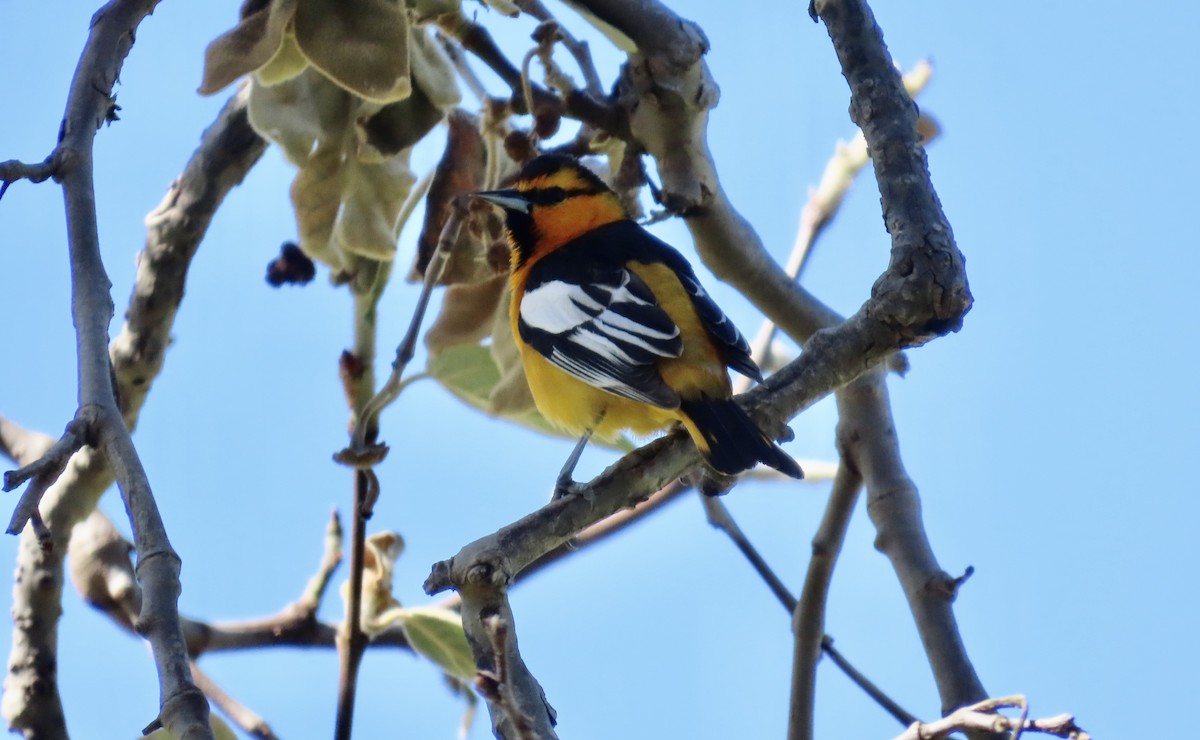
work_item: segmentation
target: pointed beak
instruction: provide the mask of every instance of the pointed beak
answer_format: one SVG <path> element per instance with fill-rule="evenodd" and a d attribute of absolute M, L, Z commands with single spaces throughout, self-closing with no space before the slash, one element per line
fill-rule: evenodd
<path fill-rule="evenodd" d="M 473 196 L 497 205 L 508 211 L 514 211 L 529 214 L 532 205 L 529 199 L 519 191 L 512 189 L 485 191 L 473 193 Z"/>

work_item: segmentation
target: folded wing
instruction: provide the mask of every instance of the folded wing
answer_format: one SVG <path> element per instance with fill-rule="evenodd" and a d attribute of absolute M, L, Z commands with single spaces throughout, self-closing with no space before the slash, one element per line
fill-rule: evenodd
<path fill-rule="evenodd" d="M 621 267 L 573 274 L 568 278 L 560 275 L 538 282 L 531 280 L 520 303 L 518 323 L 521 338 L 557 367 L 588 384 L 615 394 L 663 408 L 678 408 L 679 396 L 665 385 L 655 366 L 660 359 L 679 357 L 682 352 L 682 341 L 678 327 L 656 303 L 653 293 L 637 275 Z"/>

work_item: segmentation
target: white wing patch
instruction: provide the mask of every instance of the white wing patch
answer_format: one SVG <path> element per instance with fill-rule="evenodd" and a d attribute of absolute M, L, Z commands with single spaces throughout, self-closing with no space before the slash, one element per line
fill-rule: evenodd
<path fill-rule="evenodd" d="M 657 405 L 670 407 L 678 402 L 674 393 L 664 386 L 655 366 L 658 359 L 680 357 L 682 342 L 678 328 L 654 301 L 649 289 L 628 270 L 610 273 L 605 279 L 584 285 L 562 280 L 550 280 L 525 293 L 519 309 L 523 337 L 553 364 L 590 385 L 621 395 Z"/>

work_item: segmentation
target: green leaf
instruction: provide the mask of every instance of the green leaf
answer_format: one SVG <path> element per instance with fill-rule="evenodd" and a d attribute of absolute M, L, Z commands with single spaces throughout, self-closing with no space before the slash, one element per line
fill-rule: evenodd
<path fill-rule="evenodd" d="M 408 638 L 410 644 L 416 652 L 433 662 L 450 675 L 467 682 L 473 681 L 477 670 L 471 650 L 466 638 L 459 613 L 440 607 L 428 606 L 397 609 L 395 616 L 400 622 Z"/>
<path fill-rule="evenodd" d="M 547 435 L 574 438 L 565 434 L 547 421 L 530 401 L 527 405 L 515 403 L 507 396 L 497 403 L 496 394 L 517 385 L 511 373 L 502 378 L 490 347 L 478 344 L 458 344 L 430 354 L 426 371 L 454 395 L 466 403 L 491 415 L 503 418 Z M 596 444 L 624 451 L 632 450 L 635 446 L 626 436 L 610 445 L 595 439 Z M 524 382 L 523 376 L 517 379 Z"/>

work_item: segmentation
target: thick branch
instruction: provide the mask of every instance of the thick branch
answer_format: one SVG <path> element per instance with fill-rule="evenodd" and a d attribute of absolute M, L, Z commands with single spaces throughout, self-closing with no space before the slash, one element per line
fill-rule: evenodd
<path fill-rule="evenodd" d="M 869 8 L 863 0 L 818 0 L 813 6 L 826 25 L 851 91 L 851 118 L 863 130 L 878 181 L 886 226 L 892 238 L 891 265 L 874 286 L 868 313 L 898 331 L 905 346 L 918 345 L 934 337 L 958 330 L 973 301 L 966 280 L 964 259 L 954 243 L 952 231 L 932 185 L 926 156 L 917 128 L 917 109 L 904 87 Z"/>

